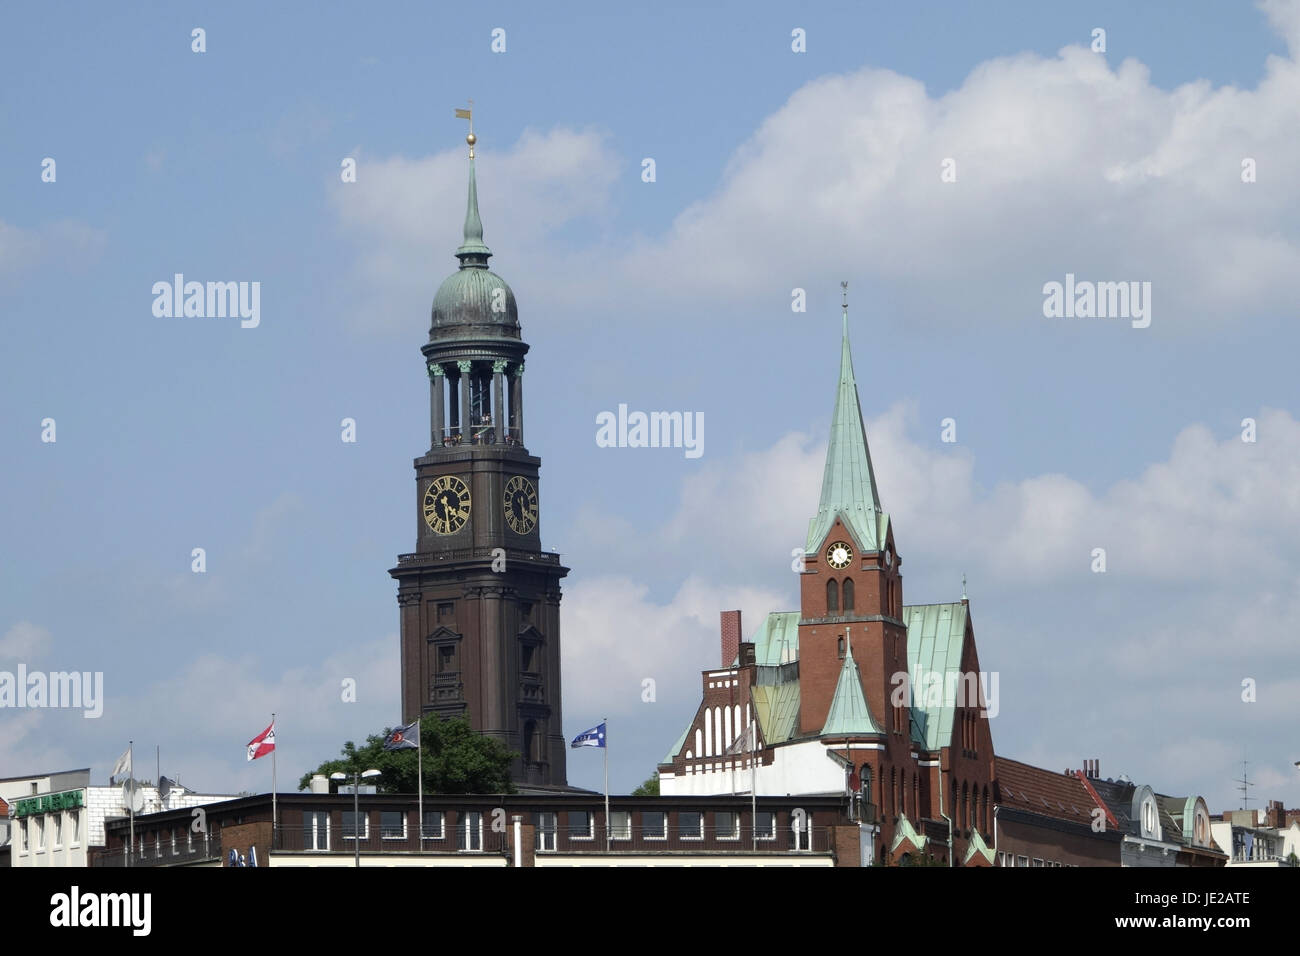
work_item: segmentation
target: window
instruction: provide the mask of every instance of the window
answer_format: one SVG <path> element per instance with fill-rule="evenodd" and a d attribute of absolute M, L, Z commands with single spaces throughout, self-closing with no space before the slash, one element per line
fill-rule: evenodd
<path fill-rule="evenodd" d="M 843 660 L 845 656 L 845 641 L 842 637 L 838 639 L 837 646 L 837 650 L 839 659 Z"/>
<path fill-rule="evenodd" d="M 175 830 L 173 829 L 170 834 L 171 853 L 174 857 L 179 854 Z"/>
<path fill-rule="evenodd" d="M 775 814 L 771 811 L 758 811 L 755 817 L 755 835 L 757 839 L 768 840 L 774 840 L 776 835 L 775 830 Z"/>
<path fill-rule="evenodd" d="M 42 816 L 37 816 L 34 818 L 36 834 L 36 849 L 38 852 L 44 850 L 45 846 L 44 839 L 44 820 Z M 143 842 L 143 835 L 141 838 Z"/>
<path fill-rule="evenodd" d="M 461 812 L 457 830 L 457 849 L 463 851 L 482 851 L 482 813 L 475 811 Z"/>
<path fill-rule="evenodd" d="M 23 852 L 29 852 L 29 834 L 28 821 L 24 819 L 20 824 L 21 844 L 21 848 Z"/>
<path fill-rule="evenodd" d="M 643 836 L 647 839 L 656 839 L 661 840 L 666 839 L 666 813 L 662 811 L 642 811 L 641 817 Z"/>
<path fill-rule="evenodd" d="M 69 831 L 68 838 L 71 845 L 76 846 L 80 845 L 80 810 L 69 810 Z"/>
<path fill-rule="evenodd" d="M 871 767 L 867 764 L 863 764 L 860 775 L 862 791 L 862 799 L 864 803 L 871 804 L 872 794 L 872 772 Z"/>
<path fill-rule="evenodd" d="M 187 853 L 192 853 L 194 848 L 193 845 L 193 829 L 186 827 L 186 849 Z"/>
<path fill-rule="evenodd" d="M 703 813 L 696 811 L 681 811 L 678 815 L 680 837 L 684 839 L 698 840 L 703 839 Z"/>
<path fill-rule="evenodd" d="M 852 579 L 846 578 L 843 582 L 843 598 L 842 603 L 843 611 L 846 615 L 854 610 L 854 585 Z"/>
<path fill-rule="evenodd" d="M 610 813 L 611 840 L 627 840 L 631 838 L 631 811 L 615 810 Z"/>
<path fill-rule="evenodd" d="M 402 840 L 406 838 L 406 814 L 402 811 L 380 811 L 380 823 L 381 839 L 388 840 Z"/>
<path fill-rule="evenodd" d="M 530 643 L 521 644 L 521 672 L 530 673 L 534 671 L 533 663 L 535 654 L 536 646 Z"/>
<path fill-rule="evenodd" d="M 538 760 L 536 733 L 536 721 L 529 720 L 525 722 L 522 735 L 522 759 L 525 764 L 534 763 Z"/>
<path fill-rule="evenodd" d="M 838 584 L 833 578 L 827 581 L 827 616 L 837 616 L 839 611 L 839 605 Z"/>
<path fill-rule="evenodd" d="M 161 859 L 163 855 L 163 836 L 161 832 L 154 833 L 155 843 L 155 858 Z"/>
<path fill-rule="evenodd" d="M 1033 858 L 1033 867 L 1043 867 L 1044 863 L 1043 859 L 1037 858 Z"/>
<path fill-rule="evenodd" d="M 449 674 L 457 671 L 455 657 L 456 646 L 449 644 L 443 644 L 438 647 L 438 673 L 443 674 Z"/>
<path fill-rule="evenodd" d="M 1016 861 L 1016 865 L 1020 867 L 1029 867 L 1029 858 L 1025 856 L 1017 856 Z"/>
<path fill-rule="evenodd" d="M 423 839 L 431 839 L 440 840 L 444 838 L 444 815 L 442 811 L 424 811 L 423 832 Z"/>
<path fill-rule="evenodd" d="M 351 811 L 342 811 L 341 836 L 345 839 L 368 839 L 368 811 L 362 811 L 355 813 Z"/>
<path fill-rule="evenodd" d="M 54 848 L 60 848 L 62 845 L 62 817 L 61 813 L 55 813 L 52 817 L 52 841 Z"/>
<path fill-rule="evenodd" d="M 739 815 L 731 811 L 720 811 L 715 814 L 715 832 L 718 840 L 731 840 L 739 838 Z"/>
<path fill-rule="evenodd" d="M 557 814 L 553 812 L 539 812 L 535 814 L 536 840 L 537 849 L 543 851 L 552 851 L 556 850 L 557 824 Z"/>
<path fill-rule="evenodd" d="M 580 840 L 588 840 L 593 838 L 592 815 L 587 811 L 568 811 L 568 831 L 570 838 Z"/>

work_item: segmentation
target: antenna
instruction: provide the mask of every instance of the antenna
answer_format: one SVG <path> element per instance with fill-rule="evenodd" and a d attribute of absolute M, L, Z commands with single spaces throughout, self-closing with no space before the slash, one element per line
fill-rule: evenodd
<path fill-rule="evenodd" d="M 1248 762 L 1243 759 L 1243 774 L 1239 781 L 1234 781 L 1238 783 L 1237 789 L 1241 792 L 1242 796 L 1243 810 L 1248 809 L 1249 797 L 1248 792 L 1248 788 L 1255 785 L 1248 780 L 1247 769 Z"/>

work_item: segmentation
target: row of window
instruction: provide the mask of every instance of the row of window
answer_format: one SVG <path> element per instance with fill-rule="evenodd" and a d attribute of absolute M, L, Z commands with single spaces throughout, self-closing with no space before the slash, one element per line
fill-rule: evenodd
<path fill-rule="evenodd" d="M 1021 855 L 1017 855 L 1007 852 L 998 852 L 999 865 L 1006 867 L 1071 867 L 1077 865 L 1064 863 L 1053 860 L 1045 860 L 1041 858 L 1031 858 Z"/>
<path fill-rule="evenodd" d="M 35 814 L 20 821 L 18 826 L 21 851 L 25 853 L 34 848 L 38 852 L 46 850 L 46 814 Z M 51 848 L 55 850 L 62 849 L 64 832 L 63 813 L 48 814 L 51 843 Z M 79 810 L 67 810 L 68 822 L 66 830 L 70 845 L 75 846 L 80 845 L 81 839 L 80 825 L 81 815 Z"/>
<path fill-rule="evenodd" d="M 330 814 L 326 811 L 311 811 L 303 813 L 304 850 L 330 850 Z M 454 832 L 458 850 L 482 850 L 484 815 L 477 811 L 459 813 Z M 565 811 L 565 832 L 570 839 L 595 840 L 596 815 L 588 811 Z M 339 837 L 343 840 L 370 839 L 370 812 L 342 811 Z M 379 811 L 379 836 L 381 840 L 404 840 L 408 838 L 407 815 L 404 811 Z M 639 835 L 645 839 L 667 839 L 669 835 L 667 811 L 639 811 Z M 541 849 L 554 849 L 561 815 L 555 812 L 535 812 L 533 818 Z M 679 811 L 675 834 L 683 839 L 704 839 L 706 818 L 703 811 Z M 712 834 L 716 839 L 741 839 L 741 814 L 735 811 L 715 811 Z M 610 815 L 610 836 L 613 841 L 633 839 L 633 811 L 611 810 Z M 437 841 L 448 839 L 445 813 L 441 811 L 424 811 L 423 839 Z M 757 811 L 755 836 L 762 840 L 775 840 L 777 815 L 772 811 Z"/>

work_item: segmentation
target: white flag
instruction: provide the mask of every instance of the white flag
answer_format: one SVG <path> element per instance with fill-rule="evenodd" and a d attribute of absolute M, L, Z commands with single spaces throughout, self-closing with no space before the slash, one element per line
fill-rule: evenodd
<path fill-rule="evenodd" d="M 754 733 L 754 726 L 752 720 L 750 725 L 741 732 L 733 742 L 726 750 L 724 755 L 737 755 L 747 753 L 752 753 L 755 748 Z"/>
<path fill-rule="evenodd" d="M 116 778 L 124 776 L 128 777 L 132 775 L 132 762 L 131 747 L 118 758 L 111 773 L 112 778 Z"/>

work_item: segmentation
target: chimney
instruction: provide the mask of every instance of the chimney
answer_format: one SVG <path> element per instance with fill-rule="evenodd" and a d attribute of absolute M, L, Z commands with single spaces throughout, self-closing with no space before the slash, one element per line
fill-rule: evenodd
<path fill-rule="evenodd" d="M 1283 830 L 1286 826 L 1285 821 L 1284 804 L 1280 801 L 1270 801 L 1268 805 L 1266 825 Z"/>
<path fill-rule="evenodd" d="M 721 612 L 721 666 L 729 668 L 736 659 L 739 652 L 741 629 L 741 610 L 732 610 Z"/>

